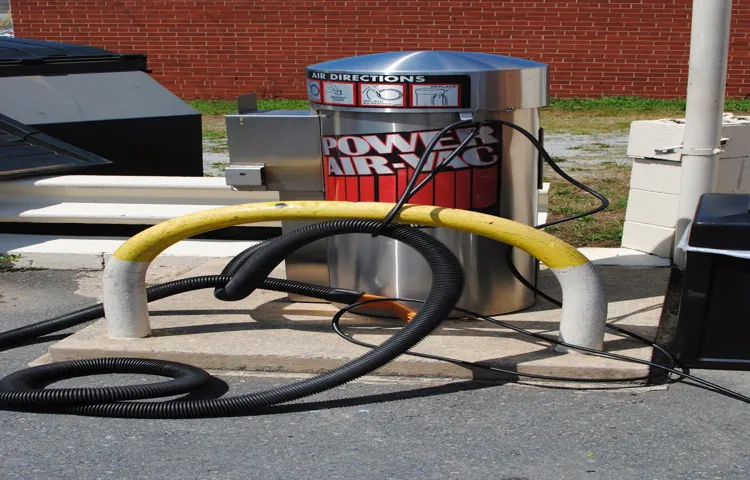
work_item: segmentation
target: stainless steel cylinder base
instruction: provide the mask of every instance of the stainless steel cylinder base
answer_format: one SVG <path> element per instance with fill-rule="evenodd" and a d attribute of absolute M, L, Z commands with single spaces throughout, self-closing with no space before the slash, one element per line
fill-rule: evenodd
<path fill-rule="evenodd" d="M 329 285 L 365 291 L 371 294 L 383 296 L 424 299 L 429 291 L 431 273 L 425 261 L 413 250 L 390 239 L 359 234 L 341 236 L 329 239 L 328 252 Z M 534 303 L 534 295 L 513 276 L 505 260 L 508 246 L 480 236 L 457 231 L 425 227 L 425 231 L 442 241 L 455 253 L 464 266 L 466 283 L 463 296 L 458 306 L 487 315 L 500 315 L 528 308 Z M 538 206 L 538 170 L 537 153 L 532 144 L 518 132 L 508 127 L 502 127 L 502 153 L 499 216 L 528 225 L 535 225 Z M 379 116 L 354 112 L 327 112 L 322 112 L 322 129 L 324 134 L 358 134 L 363 132 L 406 131 L 422 128 L 438 128 L 459 120 L 457 114 L 392 114 Z M 512 122 L 532 132 L 539 129 L 537 108 L 506 112 L 491 112 L 488 117 Z M 524 252 L 514 249 L 514 264 L 520 273 L 533 284 L 536 279 L 537 261 Z"/>
<path fill-rule="evenodd" d="M 331 285 L 363 291 L 380 296 L 425 299 L 429 292 L 432 276 L 428 265 L 414 250 L 391 239 L 360 234 L 345 235 L 329 240 L 329 272 Z M 464 267 L 466 284 L 458 306 L 487 315 L 498 315 L 529 308 L 534 302 L 534 295 L 514 278 L 505 261 L 507 245 L 478 236 L 457 231 L 434 228 L 424 228 L 425 232 L 439 239 L 454 252 Z M 523 252 L 514 251 L 514 263 L 523 276 L 533 283 L 536 276 L 536 261 Z M 466 316 L 456 311 L 455 317 Z M 420 304 L 409 305 L 418 310 Z"/>

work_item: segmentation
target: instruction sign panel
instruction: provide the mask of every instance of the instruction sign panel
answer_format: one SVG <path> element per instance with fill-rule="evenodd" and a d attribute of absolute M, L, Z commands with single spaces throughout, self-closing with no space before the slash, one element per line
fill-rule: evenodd
<path fill-rule="evenodd" d="M 378 84 L 360 83 L 360 106 L 375 107 L 381 106 L 386 107 L 403 107 L 405 104 L 405 84 Z"/>
<path fill-rule="evenodd" d="M 443 108 L 448 109 L 471 108 L 471 80 L 469 75 L 422 75 L 410 74 L 402 75 L 396 74 L 390 75 L 379 73 L 368 74 L 364 73 L 322 72 L 307 70 L 308 99 L 312 102 L 324 104 L 370 108 L 403 108 L 428 109 Z"/>
<path fill-rule="evenodd" d="M 340 105 L 356 106 L 355 89 L 355 83 L 349 82 L 330 82 L 322 81 L 324 103 Z"/>
<path fill-rule="evenodd" d="M 317 80 L 313 80 L 307 79 L 308 99 L 313 102 L 321 102 L 322 98 L 321 89 L 321 82 Z"/>
<path fill-rule="evenodd" d="M 458 107 L 460 104 L 460 90 L 461 86 L 458 84 L 423 84 L 421 85 L 412 85 L 412 105 L 416 107 Z"/>

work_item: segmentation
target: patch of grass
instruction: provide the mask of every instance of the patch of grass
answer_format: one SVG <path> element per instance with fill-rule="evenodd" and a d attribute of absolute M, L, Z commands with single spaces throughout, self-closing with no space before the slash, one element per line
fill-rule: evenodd
<path fill-rule="evenodd" d="M 229 150 L 226 144 L 203 143 L 203 151 L 213 153 L 225 153 Z"/>
<path fill-rule="evenodd" d="M 660 99 L 632 96 L 603 96 L 592 98 L 551 98 L 548 106 L 543 108 L 543 112 L 588 112 L 589 115 L 606 117 L 627 112 L 668 112 L 672 114 L 685 112 L 686 101 L 682 98 L 666 99 Z M 200 99 L 186 102 L 202 114 L 211 115 L 223 115 L 236 112 L 236 102 L 228 100 L 214 100 Z M 257 106 L 262 110 L 285 109 L 306 109 L 310 107 L 306 99 L 260 99 Z M 726 99 L 725 104 L 725 110 L 739 113 L 750 112 L 750 99 Z"/>
<path fill-rule="evenodd" d="M 237 107 L 235 101 L 219 100 L 195 100 L 186 102 L 203 115 L 224 115 L 236 113 Z M 301 110 L 308 109 L 310 104 L 305 100 L 268 99 L 258 100 L 258 106 L 259 110 Z"/>
<path fill-rule="evenodd" d="M 306 110 L 310 108 L 307 100 L 297 100 L 275 99 L 268 99 L 264 100 L 259 100 L 258 105 L 259 109 L 264 110 Z"/>
<path fill-rule="evenodd" d="M 223 100 L 195 100 L 186 102 L 193 108 L 203 115 L 224 115 L 234 113 L 236 112 L 236 102 Z"/>
<path fill-rule="evenodd" d="M 558 214 L 561 218 L 573 215 L 577 213 L 574 208 L 568 205 L 549 205 L 549 214 Z"/>
<path fill-rule="evenodd" d="M 228 165 L 228 163 L 224 162 L 213 162 L 212 165 L 212 167 L 220 171 L 220 172 L 224 172 L 226 168 Z"/>
<path fill-rule="evenodd" d="M 11 263 L 16 260 L 17 260 L 23 257 L 19 254 L 16 254 L 0 253 L 0 264 L 7 264 Z"/>
<path fill-rule="evenodd" d="M 611 200 L 611 208 L 620 211 L 625 212 L 628 202 L 628 198 L 627 194 L 618 197 Z"/>
<path fill-rule="evenodd" d="M 628 130 L 632 121 L 639 120 L 680 117 L 684 116 L 686 102 L 683 98 L 665 99 L 657 99 L 628 96 L 605 96 L 596 98 L 551 98 L 548 106 L 540 110 L 541 124 L 549 133 L 589 134 L 587 133 L 622 133 Z M 740 115 L 750 113 L 750 100 L 742 99 L 726 99 L 725 110 Z"/>
<path fill-rule="evenodd" d="M 557 134 L 562 133 L 576 135 L 582 135 L 600 133 L 626 133 L 629 129 L 632 121 L 665 118 L 681 117 L 680 112 L 662 111 L 635 112 L 631 111 L 612 112 L 604 116 L 598 115 L 596 111 L 563 111 L 543 109 L 540 113 L 541 124 L 547 133 Z"/>
<path fill-rule="evenodd" d="M 605 150 L 615 146 L 610 144 L 599 142 L 593 142 L 595 143 L 579 145 L 574 147 L 570 147 L 571 150 L 596 151 Z"/>
<path fill-rule="evenodd" d="M 226 131 L 216 130 L 206 128 L 203 132 L 203 136 L 204 140 L 215 141 L 221 141 L 226 139 Z"/>
<path fill-rule="evenodd" d="M 226 124 L 223 116 L 213 115 L 204 115 L 202 118 L 203 142 L 203 150 L 208 152 L 219 153 L 226 152 L 228 148 L 226 128 Z"/>
<path fill-rule="evenodd" d="M 593 169 L 585 169 L 587 174 L 581 180 L 587 185 L 606 196 L 610 202 L 610 206 L 600 213 L 547 228 L 546 231 L 577 247 L 589 246 L 604 247 L 620 247 L 630 181 L 630 166 L 609 163 Z M 548 222 L 587 211 L 598 205 L 598 201 L 590 195 L 578 189 L 555 174 L 550 173 L 549 215 Z"/>
<path fill-rule="evenodd" d="M 228 151 L 228 142 L 226 130 L 211 130 L 206 128 L 204 123 L 203 142 L 203 150 L 207 152 L 220 153 Z"/>
<path fill-rule="evenodd" d="M 611 161 L 604 161 L 600 164 L 603 168 L 610 169 L 625 169 L 630 170 L 630 166 L 626 164 L 618 164 L 617 162 Z"/>
<path fill-rule="evenodd" d="M 641 111 L 656 110 L 668 110 L 685 111 L 686 100 L 681 98 L 667 99 L 658 99 L 634 96 L 601 96 L 603 97 L 580 98 L 576 97 L 572 98 L 551 98 L 549 104 L 549 108 L 562 111 L 599 110 L 637 110 Z M 750 108 L 750 102 L 747 102 L 747 108 Z"/>
<path fill-rule="evenodd" d="M 653 99 L 641 97 L 613 96 L 596 98 L 552 98 L 548 106 L 540 109 L 541 125 L 550 133 L 586 134 L 595 133 L 622 133 L 628 130 L 632 121 L 665 118 L 680 117 L 684 115 L 685 99 Z M 195 100 L 187 102 L 205 116 L 221 116 L 236 113 L 236 102 L 224 100 Z M 258 107 L 262 110 L 301 110 L 308 109 L 310 104 L 305 100 L 271 99 L 258 100 Z M 725 110 L 738 114 L 750 113 L 750 100 L 738 99 L 727 99 Z"/>
<path fill-rule="evenodd" d="M 550 158 L 556 163 L 563 163 L 569 160 L 567 159 L 569 158 L 562 156 L 554 156 L 554 155 Z"/>
<path fill-rule="evenodd" d="M 648 111 L 665 111 L 684 112 L 686 107 L 686 99 L 682 98 L 662 99 L 633 96 L 604 96 L 588 98 L 551 98 L 548 108 L 561 111 L 611 111 L 634 110 L 643 112 Z M 735 112 L 750 112 L 750 99 L 731 98 L 725 100 L 725 110 Z"/>

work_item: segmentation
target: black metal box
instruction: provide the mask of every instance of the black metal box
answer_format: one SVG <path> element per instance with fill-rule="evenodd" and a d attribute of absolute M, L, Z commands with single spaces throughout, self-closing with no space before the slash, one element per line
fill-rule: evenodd
<path fill-rule="evenodd" d="M 674 348 L 676 354 L 687 366 L 699 368 L 739 370 L 750 370 L 750 259 L 746 257 L 750 252 L 750 195 L 738 194 L 705 194 L 701 198 L 688 236 L 687 259 Z"/>
<path fill-rule="evenodd" d="M 148 75 L 145 55 L 120 54 L 88 46 L 15 38 L 0 40 L 0 113 L 51 136 L 111 161 L 94 172 L 101 175 L 203 176 L 201 121 L 200 114 Z"/>

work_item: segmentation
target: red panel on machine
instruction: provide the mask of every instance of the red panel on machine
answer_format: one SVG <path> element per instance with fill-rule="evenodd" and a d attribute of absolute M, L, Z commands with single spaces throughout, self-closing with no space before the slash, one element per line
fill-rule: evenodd
<path fill-rule="evenodd" d="M 396 188 L 396 180 L 395 176 L 377 176 L 378 193 L 374 200 L 375 201 L 395 203 L 397 201 Z"/>
<path fill-rule="evenodd" d="M 346 187 L 346 200 L 355 202 L 360 201 L 359 194 L 359 177 L 345 177 Z"/>
<path fill-rule="evenodd" d="M 455 208 L 464 209 L 470 209 L 471 207 L 472 188 L 471 179 L 472 173 L 467 170 L 456 171 L 456 192 L 455 194 L 456 204 Z"/>
<path fill-rule="evenodd" d="M 405 189 L 408 182 L 408 171 L 404 169 L 397 171 L 396 178 L 397 176 L 396 185 L 396 191 L 397 197 L 400 197 L 403 193 Z"/>
<path fill-rule="evenodd" d="M 374 202 L 376 198 L 375 195 L 375 177 L 360 177 L 360 183 L 359 194 L 360 196 L 359 201 L 364 202 Z"/>
<path fill-rule="evenodd" d="M 413 195 L 409 201 L 409 203 L 415 204 L 428 205 L 434 205 L 433 192 L 433 186 L 432 181 L 426 185 L 414 195 Z M 420 174 L 416 183 L 415 187 L 423 180 L 427 178 L 428 174 Z M 409 170 L 409 178 L 411 179 L 414 173 L 414 170 Z M 403 194 L 402 190 L 399 195 Z"/>
<path fill-rule="evenodd" d="M 394 202 L 403 194 L 410 178 L 416 173 L 414 168 L 425 151 L 426 145 L 439 130 L 412 132 L 394 132 L 323 137 L 326 200 Z M 501 161 L 500 130 L 493 126 L 483 126 L 476 138 L 442 171 L 410 199 L 410 203 L 471 210 L 496 211 L 499 205 L 500 165 Z M 447 135 L 439 142 L 426 163 L 423 172 L 418 174 L 417 184 L 427 177 L 434 167 L 444 161 L 453 149 L 468 134 L 468 129 Z"/>
<path fill-rule="evenodd" d="M 472 173 L 473 176 L 472 181 L 473 188 L 472 209 L 484 209 L 494 204 L 497 200 L 497 191 L 498 181 L 497 168 L 488 168 L 474 169 Z"/>
<path fill-rule="evenodd" d="M 434 181 L 435 201 L 433 205 L 450 208 L 455 208 L 455 200 L 456 174 L 452 171 L 447 171 L 437 175 Z"/>

